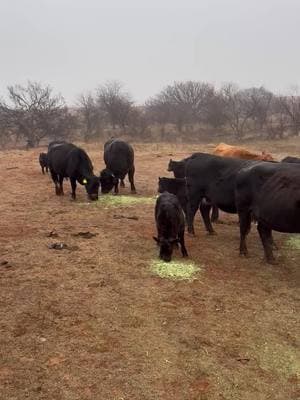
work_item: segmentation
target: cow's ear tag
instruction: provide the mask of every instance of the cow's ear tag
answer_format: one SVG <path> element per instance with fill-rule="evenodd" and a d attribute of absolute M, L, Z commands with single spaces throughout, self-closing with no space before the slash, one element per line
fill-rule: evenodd
<path fill-rule="evenodd" d="M 87 184 L 87 180 L 85 179 L 83 179 L 83 184 Z"/>

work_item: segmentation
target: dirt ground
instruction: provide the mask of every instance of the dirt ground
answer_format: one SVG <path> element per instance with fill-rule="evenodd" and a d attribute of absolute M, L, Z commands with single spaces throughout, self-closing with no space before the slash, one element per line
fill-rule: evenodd
<path fill-rule="evenodd" d="M 187 248 L 191 259 L 202 268 L 197 280 L 176 282 L 154 276 L 150 270 L 150 262 L 157 257 L 158 252 L 152 237 L 155 232 L 152 203 L 113 207 L 88 204 L 83 187 L 78 188 L 77 202 L 70 201 L 70 182 L 65 182 L 65 197 L 56 197 L 49 176 L 42 176 L 37 160 L 42 148 L 31 151 L 14 150 L 0 153 L 1 186 L 0 201 L 1 217 L 0 246 L 0 398 L 4 400 L 38 399 L 57 400 L 216 400 L 293 400 L 300 399 L 300 319 L 299 315 L 300 251 L 286 246 L 287 235 L 275 233 L 274 237 L 281 249 L 275 253 L 280 262 L 275 267 L 263 263 L 263 253 L 256 229 L 252 229 L 249 239 L 250 258 L 239 258 L 237 217 L 221 214 L 222 224 L 216 225 L 217 236 L 208 236 L 198 215 L 195 223 L 196 237 L 186 236 Z M 140 196 L 156 196 L 158 176 L 172 176 L 165 170 L 169 158 L 180 159 L 197 150 L 211 151 L 212 145 L 185 145 L 136 144 L 136 187 Z M 300 141 L 257 144 L 247 147 L 270 150 L 279 158 L 288 154 L 299 156 Z M 84 146 L 93 160 L 96 172 L 102 168 L 102 144 Z M 60 250 L 49 249 L 48 245 L 56 242 L 66 243 L 69 248 Z M 98 234 L 89 239 L 74 234 L 87 231 Z M 123 194 L 130 194 L 127 182 Z M 47 237 L 54 230 L 59 237 Z M 175 258 L 181 259 L 180 253 L 176 251 Z"/>

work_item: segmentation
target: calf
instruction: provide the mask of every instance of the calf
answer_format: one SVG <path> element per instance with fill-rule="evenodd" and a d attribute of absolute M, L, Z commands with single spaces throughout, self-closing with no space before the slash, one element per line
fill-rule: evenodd
<path fill-rule="evenodd" d="M 134 183 L 134 175 L 135 171 L 134 160 L 134 151 L 131 145 L 122 140 L 113 138 L 106 142 L 104 146 L 104 161 L 106 165 L 105 169 L 101 171 L 100 175 L 101 189 L 102 193 L 108 193 L 114 188 L 115 195 L 119 192 L 118 188 L 119 180 L 121 181 L 120 186 L 124 188 L 124 180 L 127 173 L 131 187 L 131 192 L 136 194 L 136 189 Z"/>
<path fill-rule="evenodd" d="M 252 215 L 257 222 L 257 227 L 264 249 L 266 259 L 268 263 L 274 263 L 275 261 L 272 250 L 274 244 L 272 236 L 272 230 L 290 233 L 300 233 L 300 172 L 297 166 L 286 163 L 262 163 L 241 169 L 237 176 L 236 183 L 236 204 L 240 222 L 240 255 L 247 255 L 246 237 L 250 230 Z"/>
<path fill-rule="evenodd" d="M 43 175 L 44 173 L 45 175 L 45 168 L 47 173 L 48 173 L 48 158 L 47 153 L 40 153 L 39 158 L 39 163 L 41 167 Z"/>
<path fill-rule="evenodd" d="M 63 179 L 68 177 L 70 180 L 72 191 L 72 197 L 75 201 L 76 195 L 76 182 L 77 182 L 85 186 L 86 191 L 90 200 L 98 200 L 98 194 L 100 182 L 99 178 L 94 175 L 92 162 L 84 150 L 70 143 L 65 143 L 51 148 L 48 154 L 49 167 L 55 187 L 56 195 L 63 195 Z"/>
<path fill-rule="evenodd" d="M 164 192 L 157 198 L 155 209 L 155 218 L 157 230 L 157 237 L 152 237 L 158 244 L 160 248 L 159 258 L 167 262 L 171 261 L 174 246 L 178 245 L 180 242 L 182 255 L 184 257 L 188 256 L 184 241 L 184 235 L 185 225 L 183 212 L 179 202 L 176 196 L 168 192 Z"/>
<path fill-rule="evenodd" d="M 158 182 L 158 191 L 159 193 L 168 192 L 174 195 L 176 195 L 182 208 L 185 215 L 187 214 L 187 205 L 188 201 L 187 192 L 186 182 L 185 178 L 175 178 L 159 177 Z"/>

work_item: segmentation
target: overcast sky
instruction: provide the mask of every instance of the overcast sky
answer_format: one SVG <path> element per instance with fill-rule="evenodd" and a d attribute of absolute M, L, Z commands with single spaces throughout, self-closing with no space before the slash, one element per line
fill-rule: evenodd
<path fill-rule="evenodd" d="M 69 103 L 74 103 L 81 92 L 93 89 L 107 80 L 120 79 L 138 102 L 142 102 L 168 84 L 180 80 L 203 80 L 219 85 L 232 80 L 243 87 L 264 85 L 275 92 L 282 91 L 294 84 L 300 84 L 300 0 L 0 0 L 0 96 L 4 96 L 6 86 L 15 83 L 25 83 L 28 79 L 50 84 L 65 97 Z"/>

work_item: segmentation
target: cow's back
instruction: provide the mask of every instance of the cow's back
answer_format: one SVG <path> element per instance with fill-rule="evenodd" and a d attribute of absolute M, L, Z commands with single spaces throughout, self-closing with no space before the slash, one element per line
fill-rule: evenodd
<path fill-rule="evenodd" d="M 286 163 L 296 163 L 296 164 L 300 163 L 300 158 L 296 157 L 289 156 L 285 157 L 285 158 L 281 160 L 281 162 Z"/>
<path fill-rule="evenodd" d="M 121 176 L 126 175 L 129 169 L 133 166 L 134 162 L 134 151 L 131 145 L 123 140 L 117 139 L 111 139 L 105 143 L 104 148 L 104 161 L 108 169 L 109 169 L 116 174 Z"/>
<path fill-rule="evenodd" d="M 277 231 L 295 233 L 300 233 L 300 172 L 293 168 L 289 169 L 281 169 L 276 172 L 263 184 L 259 193 L 256 197 L 253 206 L 253 213 L 257 220 L 260 221 Z"/>
<path fill-rule="evenodd" d="M 88 156 L 84 150 L 70 143 L 65 143 L 51 148 L 48 154 L 48 159 L 50 170 L 52 170 L 56 173 L 65 177 L 69 177 L 74 176 L 79 173 L 79 169 L 87 174 L 92 174 L 93 168 L 91 161 Z"/>

